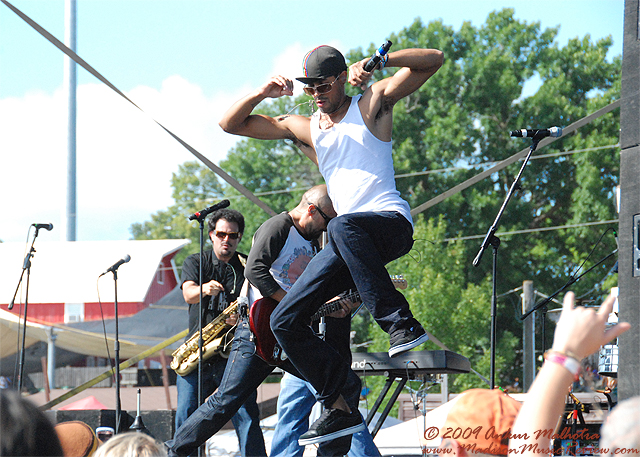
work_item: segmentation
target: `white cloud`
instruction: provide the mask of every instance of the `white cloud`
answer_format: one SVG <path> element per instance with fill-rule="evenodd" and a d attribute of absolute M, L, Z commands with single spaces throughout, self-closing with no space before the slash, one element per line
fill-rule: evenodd
<path fill-rule="evenodd" d="M 170 179 L 180 163 L 197 159 L 152 120 L 156 119 L 213 162 L 218 163 L 238 139 L 220 130 L 218 122 L 224 111 L 248 89 L 237 93 L 219 93 L 207 99 L 201 89 L 178 76 L 165 79 L 160 91 L 142 86 L 134 88 L 127 96 L 148 114 L 143 113 L 105 86 L 98 84 L 80 85 L 77 92 L 77 240 L 128 239 L 131 223 L 147 220 L 150 214 L 172 205 Z M 36 222 L 53 222 L 56 233 L 51 234 L 51 239 L 61 239 L 63 214 L 65 209 L 66 163 L 66 99 L 59 89 L 53 95 L 35 91 L 22 98 L 0 99 L 0 146 L 2 165 L 0 169 L 0 210 L 3 220 L 0 226 L 0 239 L 4 241 L 24 241 L 29 224 Z"/>

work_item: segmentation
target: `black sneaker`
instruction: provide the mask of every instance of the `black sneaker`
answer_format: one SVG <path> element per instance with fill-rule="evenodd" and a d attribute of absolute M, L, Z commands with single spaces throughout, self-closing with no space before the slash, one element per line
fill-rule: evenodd
<path fill-rule="evenodd" d="M 307 432 L 300 436 L 298 442 L 301 447 L 310 444 L 320 443 L 353 434 L 364 429 L 365 425 L 358 411 L 353 411 L 350 413 L 337 409 L 326 408 L 318 419 L 312 424 Z"/>
<path fill-rule="evenodd" d="M 389 353 L 390 357 L 393 357 L 414 348 L 427 341 L 429 338 L 422 326 L 416 321 L 415 321 L 413 325 L 407 328 L 398 329 L 392 332 L 390 336 L 390 346 Z"/>

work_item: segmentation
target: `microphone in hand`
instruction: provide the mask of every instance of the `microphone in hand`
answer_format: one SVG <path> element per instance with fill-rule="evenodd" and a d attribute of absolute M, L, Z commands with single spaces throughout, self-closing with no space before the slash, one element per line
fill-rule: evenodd
<path fill-rule="evenodd" d="M 380 46 L 365 65 L 364 67 L 364 71 L 369 72 L 373 71 L 380 61 L 385 57 L 389 50 L 392 44 L 388 39 L 384 44 Z"/>

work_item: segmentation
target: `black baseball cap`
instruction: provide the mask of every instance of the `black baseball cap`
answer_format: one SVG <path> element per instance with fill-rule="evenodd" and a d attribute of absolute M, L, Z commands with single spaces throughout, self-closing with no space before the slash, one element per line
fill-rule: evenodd
<path fill-rule="evenodd" d="M 347 67 L 344 56 L 336 49 L 330 46 L 322 45 L 308 52 L 303 60 L 303 68 L 304 76 L 296 78 L 298 81 L 307 84 L 318 82 L 330 76 L 337 76 L 347 69 Z"/>

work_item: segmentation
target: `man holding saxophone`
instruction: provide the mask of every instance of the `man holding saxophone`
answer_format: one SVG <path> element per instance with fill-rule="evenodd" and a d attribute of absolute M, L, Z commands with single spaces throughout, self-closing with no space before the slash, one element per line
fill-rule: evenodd
<path fill-rule="evenodd" d="M 202 278 L 203 308 L 202 324 L 204 328 L 224 311 L 237 297 L 244 281 L 244 266 L 246 262 L 246 255 L 235 252 L 244 232 L 244 218 L 240 212 L 228 209 L 221 209 L 211 214 L 208 223 L 209 235 L 214 249 L 203 252 Z M 242 456 L 266 456 L 264 441 L 259 424 L 259 410 L 257 404 L 257 392 L 255 391 L 231 419 L 237 434 Z M 184 260 L 181 277 L 183 296 L 189 307 L 189 332 L 185 342 L 198 332 L 200 289 L 199 275 L 200 263 L 200 253 L 195 253 Z M 175 423 L 176 429 L 198 408 L 198 372 L 196 370 L 186 374 L 177 376 L 176 384 L 178 395 Z M 203 362 L 202 372 L 204 400 L 219 387 L 228 360 L 218 354 Z M 227 319 L 228 324 L 235 325 L 236 314 Z"/>

